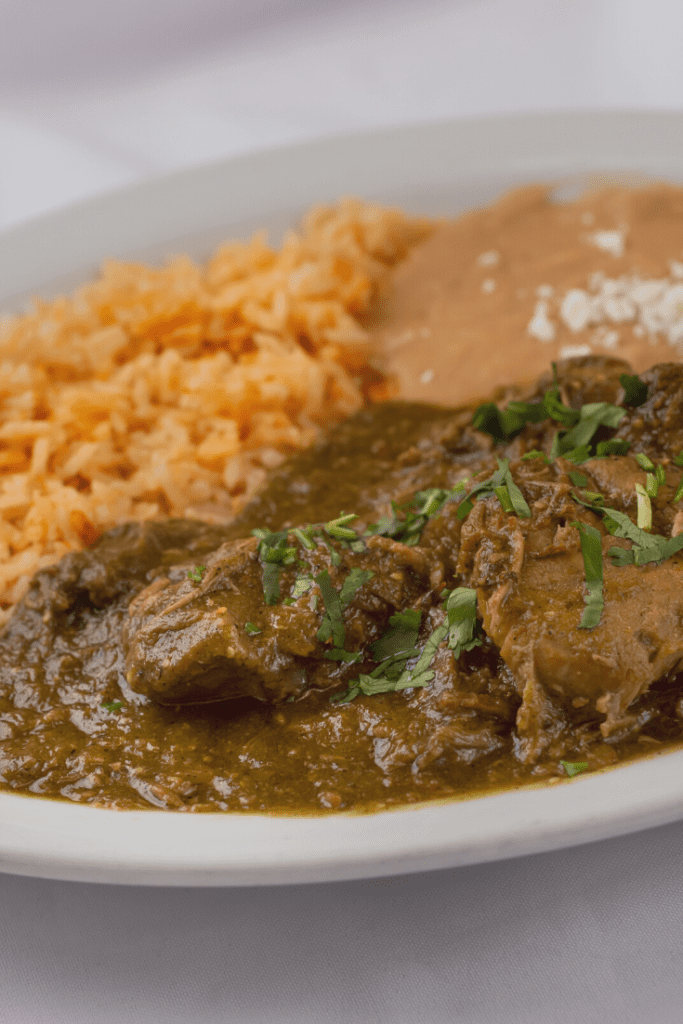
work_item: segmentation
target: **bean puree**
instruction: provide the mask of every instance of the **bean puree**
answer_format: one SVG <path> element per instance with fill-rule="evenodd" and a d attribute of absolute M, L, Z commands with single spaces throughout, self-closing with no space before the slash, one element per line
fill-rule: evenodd
<path fill-rule="evenodd" d="M 375 343 L 398 382 L 400 395 L 405 399 L 454 405 L 482 399 L 502 382 L 530 381 L 543 372 L 551 360 L 574 354 L 609 354 L 628 360 L 638 372 L 660 361 L 681 360 L 683 346 L 683 190 L 665 183 L 639 188 L 612 187 L 589 193 L 572 202 L 554 203 L 546 185 L 513 190 L 496 203 L 440 225 L 427 241 L 414 248 L 389 278 L 368 321 Z M 605 288 L 622 300 L 585 317 L 561 314 L 561 305 L 571 291 L 591 296 Z M 639 298 L 648 298 L 647 289 L 661 292 L 645 304 L 659 316 L 639 317 L 642 305 L 633 302 L 634 277 L 645 287 Z M 540 302 L 543 315 L 539 323 L 534 319 Z M 678 329 L 670 331 L 672 316 Z"/>

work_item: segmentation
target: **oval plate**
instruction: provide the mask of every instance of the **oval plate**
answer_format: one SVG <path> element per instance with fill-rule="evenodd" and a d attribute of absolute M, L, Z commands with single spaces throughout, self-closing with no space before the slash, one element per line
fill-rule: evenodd
<path fill-rule="evenodd" d="M 428 214 L 452 214 L 489 201 L 514 184 L 541 180 L 580 181 L 597 176 L 630 181 L 644 176 L 683 181 L 682 113 L 550 113 L 431 124 L 337 138 L 265 152 L 160 178 L 60 211 L 0 235 L 0 310 L 18 310 L 31 295 L 47 296 L 73 287 L 94 273 L 104 258 L 158 260 L 179 250 L 203 259 L 220 241 L 266 227 L 276 236 L 312 205 L 350 194 Z M 0 792 L 0 870 L 27 875 L 94 882 L 172 885 L 245 885 L 339 880 L 447 867 L 549 850 L 647 828 L 683 817 L 683 754 L 683 749 L 555 785 L 524 788 L 462 801 L 444 801 L 367 815 L 290 816 L 111 811 Z"/>

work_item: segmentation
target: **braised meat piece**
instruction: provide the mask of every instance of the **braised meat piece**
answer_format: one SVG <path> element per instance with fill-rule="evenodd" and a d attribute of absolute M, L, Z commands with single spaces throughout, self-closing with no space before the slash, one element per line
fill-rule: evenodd
<path fill-rule="evenodd" d="M 513 473 L 531 509 L 529 519 L 507 514 L 494 497 L 479 501 L 463 526 L 459 567 L 476 589 L 485 632 L 495 643 L 516 681 L 523 702 L 516 717 L 523 756 L 533 761 L 577 710 L 602 717 L 601 732 L 606 738 L 631 723 L 626 709 L 657 680 L 679 669 L 683 658 L 683 555 L 679 553 L 659 564 L 613 566 L 608 553 L 611 548 L 629 545 L 607 533 L 601 517 L 578 504 L 572 496 L 571 465 L 560 459 L 548 467 L 537 460 L 513 465 Z M 602 540 L 605 604 L 599 624 L 593 629 L 578 629 L 584 607 L 584 565 L 576 522 L 586 523 L 600 531 Z M 645 473 L 633 458 L 616 456 L 606 460 L 593 460 L 583 465 L 589 490 L 597 491 L 609 481 L 609 504 L 618 511 L 631 511 L 635 483 L 645 483 Z"/>
<path fill-rule="evenodd" d="M 424 556 L 416 550 L 378 536 L 363 554 L 346 554 L 336 567 L 324 543 L 306 552 L 307 591 L 287 603 L 265 604 L 257 538 L 227 542 L 206 558 L 201 580 L 192 579 L 192 563 L 178 563 L 167 576 L 158 577 L 132 601 L 121 639 L 127 652 L 126 677 L 131 688 L 165 704 L 181 704 L 249 697 L 278 703 L 292 697 L 308 687 L 329 687 L 339 675 L 339 664 L 324 658 L 330 646 L 316 639 L 326 609 L 313 578 L 326 571 L 332 587 L 340 591 L 350 569 L 364 570 L 371 575 L 345 606 L 345 639 L 351 652 L 376 639 L 392 612 L 415 603 L 429 588 L 430 569 Z M 278 583 L 283 597 L 293 592 L 301 567 L 285 566 Z M 431 572 L 443 576 L 432 561 Z"/>

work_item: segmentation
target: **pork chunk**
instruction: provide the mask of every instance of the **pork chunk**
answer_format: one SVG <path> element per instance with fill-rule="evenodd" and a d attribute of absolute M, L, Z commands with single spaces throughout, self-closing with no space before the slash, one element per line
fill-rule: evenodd
<path fill-rule="evenodd" d="M 629 545 L 607 534 L 601 519 L 574 501 L 566 464 L 531 469 L 519 463 L 513 470 L 531 508 L 531 519 L 506 514 L 494 497 L 479 502 L 463 527 L 460 569 L 470 571 L 471 585 L 476 586 L 485 633 L 500 647 L 501 656 L 514 675 L 523 701 L 516 719 L 524 757 L 533 760 L 550 740 L 549 724 L 561 707 L 570 717 L 574 708 L 601 716 L 601 731 L 606 738 L 628 724 L 628 706 L 657 680 L 676 670 L 683 662 L 683 557 L 680 553 L 660 564 L 613 566 L 607 552 L 614 546 Z M 605 606 L 598 626 L 590 630 L 578 628 L 584 608 L 585 574 L 576 520 L 595 526 L 602 535 Z M 629 496 L 641 471 L 634 460 L 613 458 L 616 467 L 612 476 Z M 627 512 L 631 510 L 618 502 L 621 487 L 613 486 L 613 506 Z M 603 461 L 595 475 L 606 481 Z M 598 480 L 589 478 L 589 486 L 598 489 Z M 630 473 L 631 487 L 623 486 Z"/>

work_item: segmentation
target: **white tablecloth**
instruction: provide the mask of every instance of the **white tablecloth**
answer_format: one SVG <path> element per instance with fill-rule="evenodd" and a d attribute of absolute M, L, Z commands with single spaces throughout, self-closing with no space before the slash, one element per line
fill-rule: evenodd
<path fill-rule="evenodd" d="M 0 1024 L 368 1024 L 638 1024 L 683 1022 L 682 824 L 591 846 L 498 864 L 377 881 L 263 890 L 166 890 L 113 888 L 0 877 Z M 348 130 L 440 117 L 568 107 L 683 107 L 683 4 L 678 0 L 356 0 L 22 0 L 0 0 L 0 227 L 151 174 L 269 145 Z"/>

